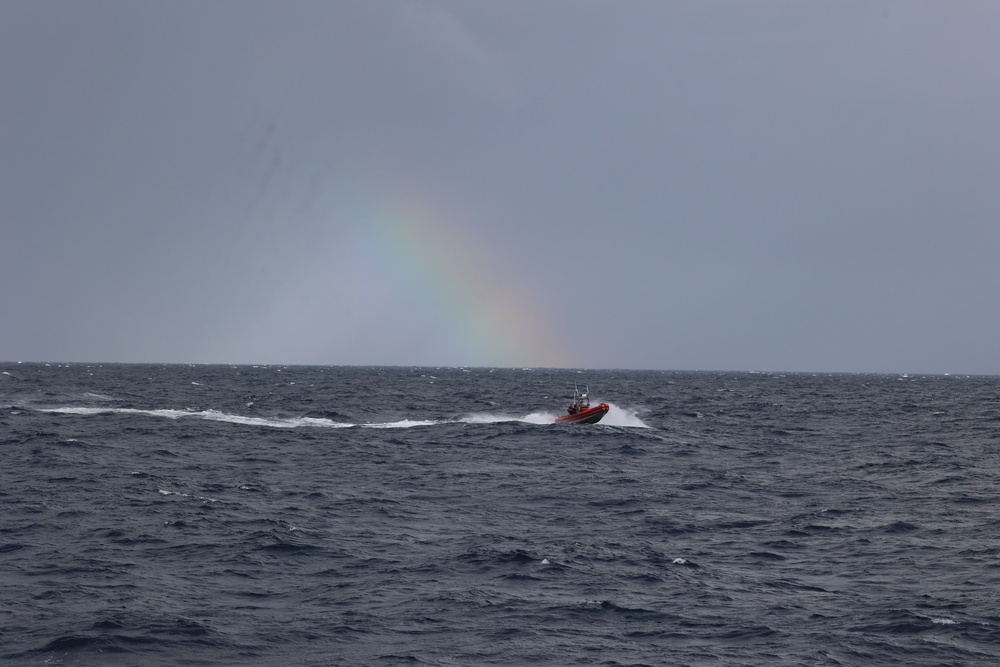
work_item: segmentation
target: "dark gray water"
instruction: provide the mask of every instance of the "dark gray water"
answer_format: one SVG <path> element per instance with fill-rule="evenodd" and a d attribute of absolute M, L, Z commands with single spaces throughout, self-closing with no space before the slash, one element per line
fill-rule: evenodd
<path fill-rule="evenodd" d="M 996 378 L 522 370 L 5 364 L 0 369 L 0 662 L 30 665 L 487 665 L 1000 665 L 1000 456 L 1000 381 Z M 589 384 L 593 398 L 613 405 L 607 418 L 595 426 L 552 425 L 577 385 Z"/>

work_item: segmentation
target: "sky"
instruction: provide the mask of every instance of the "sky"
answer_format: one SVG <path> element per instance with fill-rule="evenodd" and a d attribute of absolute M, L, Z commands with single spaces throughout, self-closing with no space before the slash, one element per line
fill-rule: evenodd
<path fill-rule="evenodd" d="M 278 1 L 1 0 L 0 25 L 0 361 L 556 367 L 691 370 L 1000 374 L 1000 4 L 992 0 L 732 0 Z"/>

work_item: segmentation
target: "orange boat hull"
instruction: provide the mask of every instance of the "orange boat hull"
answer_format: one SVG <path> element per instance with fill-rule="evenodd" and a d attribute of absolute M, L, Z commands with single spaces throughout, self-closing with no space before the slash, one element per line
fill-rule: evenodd
<path fill-rule="evenodd" d="M 601 404 L 574 414 L 568 414 L 560 416 L 555 419 L 556 423 L 566 423 L 591 424 L 599 422 L 609 410 L 609 405 L 605 403 Z"/>

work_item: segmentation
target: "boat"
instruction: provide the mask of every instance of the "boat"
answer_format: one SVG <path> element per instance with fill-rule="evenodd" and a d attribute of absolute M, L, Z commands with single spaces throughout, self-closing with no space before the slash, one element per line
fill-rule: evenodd
<path fill-rule="evenodd" d="M 578 388 L 574 389 L 574 400 L 567 410 L 567 414 L 556 417 L 555 423 L 591 424 L 599 422 L 603 418 L 610 408 L 607 403 L 601 403 L 597 406 L 591 407 L 589 397 L 589 386 L 586 392 L 580 392 Z"/>

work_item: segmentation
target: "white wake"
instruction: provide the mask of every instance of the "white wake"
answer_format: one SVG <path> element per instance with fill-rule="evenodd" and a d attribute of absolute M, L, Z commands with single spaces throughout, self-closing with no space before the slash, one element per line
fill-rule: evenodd
<path fill-rule="evenodd" d="M 507 414 L 476 413 L 455 419 L 437 420 L 406 419 L 389 422 L 367 422 L 357 423 L 336 421 L 324 418 L 303 417 L 273 418 L 239 415 L 213 410 L 148 409 L 63 406 L 64 407 L 33 408 L 39 412 L 82 415 L 118 414 L 137 415 L 170 419 L 197 419 L 251 426 L 289 429 L 306 427 L 321 428 L 355 428 L 396 429 L 459 423 L 472 424 L 487 424 L 507 422 L 517 422 L 538 425 L 554 424 L 557 414 L 545 411 L 535 411 L 522 416 Z M 648 427 L 633 410 L 623 409 L 609 402 L 610 410 L 599 424 L 609 426 L 644 428 Z"/>

